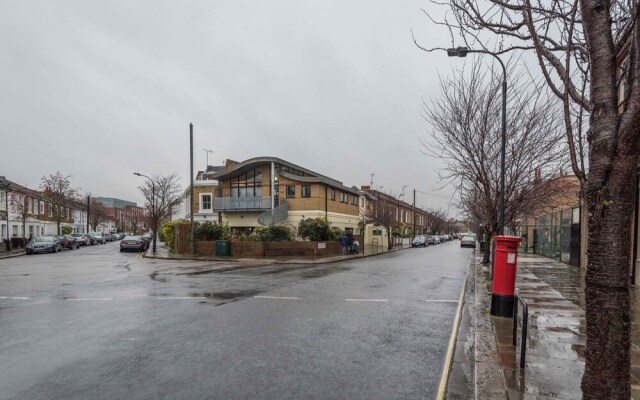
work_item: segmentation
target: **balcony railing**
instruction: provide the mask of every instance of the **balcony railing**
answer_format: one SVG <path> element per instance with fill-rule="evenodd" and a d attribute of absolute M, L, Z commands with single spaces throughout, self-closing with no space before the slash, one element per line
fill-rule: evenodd
<path fill-rule="evenodd" d="M 218 197 L 214 198 L 214 211 L 262 211 L 271 209 L 271 196 L 259 196 L 255 197 Z"/>

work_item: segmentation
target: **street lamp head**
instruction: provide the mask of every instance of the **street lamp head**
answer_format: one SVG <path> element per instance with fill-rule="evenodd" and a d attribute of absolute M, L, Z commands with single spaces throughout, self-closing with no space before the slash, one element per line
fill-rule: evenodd
<path fill-rule="evenodd" d="M 141 176 L 141 174 L 137 172 L 132 173 L 137 176 Z"/>
<path fill-rule="evenodd" d="M 456 48 L 451 48 L 447 49 L 447 55 L 450 57 L 456 57 L 454 56 L 460 57 L 464 57 L 468 54 L 469 50 L 467 47 L 460 46 Z"/>

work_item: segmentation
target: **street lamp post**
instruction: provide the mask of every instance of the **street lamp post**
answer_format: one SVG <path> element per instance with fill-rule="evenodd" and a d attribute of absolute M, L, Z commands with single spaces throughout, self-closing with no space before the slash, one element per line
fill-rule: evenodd
<path fill-rule="evenodd" d="M 449 57 L 465 57 L 469 53 L 477 53 L 490 55 L 497 59 L 501 66 L 503 71 L 502 94 L 502 124 L 501 147 L 501 166 L 499 200 L 499 235 L 504 235 L 505 209 L 505 159 L 506 137 L 506 115 L 507 93 L 506 69 L 504 63 L 496 54 L 486 51 L 472 50 L 465 47 L 447 48 L 447 53 Z"/>
<path fill-rule="evenodd" d="M 155 184 L 153 179 L 146 175 L 136 172 L 134 172 L 134 175 L 147 178 L 151 183 L 152 185 L 152 196 L 151 201 L 152 217 L 156 219 L 157 213 L 156 207 L 155 188 Z M 158 228 L 154 226 L 154 231 L 152 251 L 155 253 L 156 251 L 156 238 L 157 234 L 156 229 Z"/>
<path fill-rule="evenodd" d="M 9 203 L 10 183 L 7 181 L 3 182 L 1 189 L 5 190 L 5 197 L 6 219 L 6 226 L 7 246 L 7 250 L 11 250 L 11 240 L 9 234 L 9 225 L 10 221 L 9 208 Z"/>

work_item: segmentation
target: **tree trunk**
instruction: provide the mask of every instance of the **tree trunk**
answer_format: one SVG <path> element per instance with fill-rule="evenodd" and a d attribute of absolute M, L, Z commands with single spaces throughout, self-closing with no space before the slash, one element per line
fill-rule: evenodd
<path fill-rule="evenodd" d="M 634 176 L 638 160 L 637 156 L 618 154 L 611 166 L 605 185 L 599 187 L 593 173 L 590 177 L 585 192 L 589 216 L 588 226 L 589 234 L 587 271 L 585 276 L 586 322 L 585 371 L 582 381 L 583 399 L 630 399 L 630 296 L 629 292 L 630 276 L 630 257 L 631 235 L 629 228 L 633 216 L 635 192 L 635 185 L 629 183 L 629 177 Z"/>
<path fill-rule="evenodd" d="M 484 251 L 482 263 L 487 264 L 491 261 L 492 257 L 492 239 L 494 235 L 494 233 L 488 230 L 485 230 L 486 235 L 484 235 L 485 242 L 484 247 Z"/>

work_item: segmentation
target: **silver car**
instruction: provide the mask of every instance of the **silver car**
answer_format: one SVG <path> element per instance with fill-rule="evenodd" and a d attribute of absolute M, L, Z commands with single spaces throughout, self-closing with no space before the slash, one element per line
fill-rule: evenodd
<path fill-rule="evenodd" d="M 53 236 L 37 236 L 28 243 L 26 247 L 26 254 L 45 253 L 54 253 L 62 251 L 62 246 L 61 241 L 57 239 Z"/>
<path fill-rule="evenodd" d="M 104 244 L 106 243 L 106 239 L 102 232 L 91 232 L 90 231 L 89 236 L 93 237 L 96 244 Z"/>

